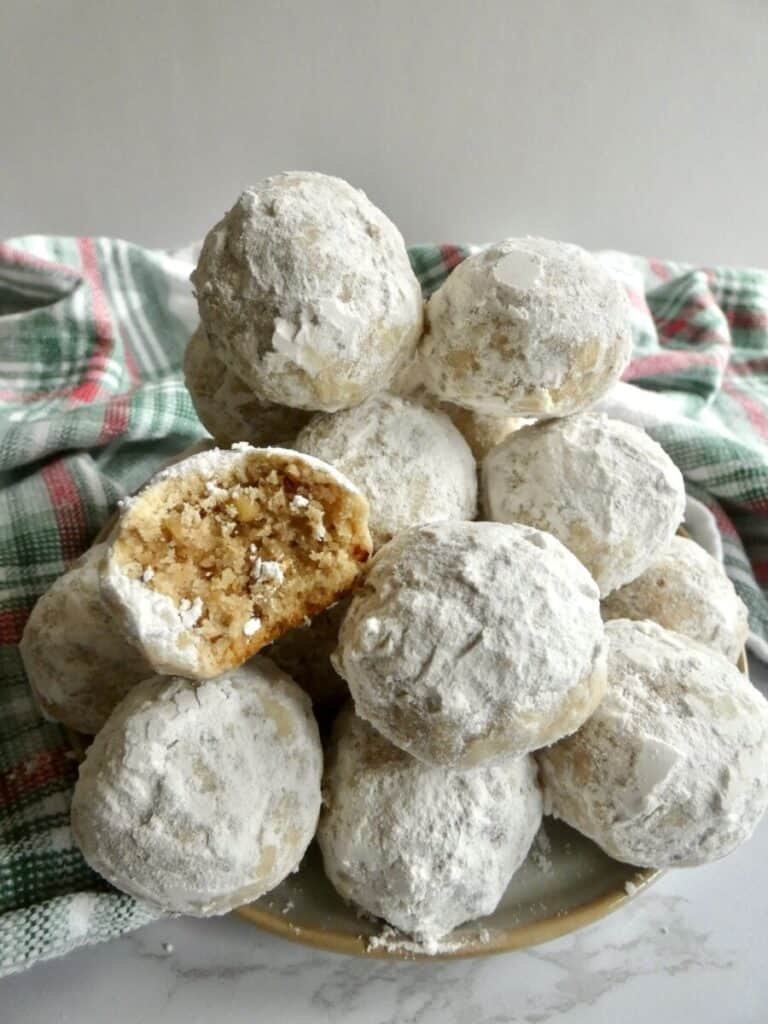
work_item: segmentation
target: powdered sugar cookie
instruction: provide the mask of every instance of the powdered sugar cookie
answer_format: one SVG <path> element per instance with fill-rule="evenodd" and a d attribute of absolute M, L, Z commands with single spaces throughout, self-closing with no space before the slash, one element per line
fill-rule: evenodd
<path fill-rule="evenodd" d="M 603 596 L 639 576 L 670 542 L 684 515 L 685 491 L 681 473 L 661 447 L 640 428 L 603 416 L 584 413 L 561 420 L 548 421 L 519 429 L 489 454 L 482 467 L 485 512 L 495 521 L 524 523 L 552 533 L 582 561 L 596 580 Z"/>
<path fill-rule="evenodd" d="M 72 831 L 89 865 L 112 884 L 166 912 L 205 916 L 224 913 L 269 891 L 297 867 L 315 831 L 319 812 L 322 753 L 317 729 L 306 694 L 266 659 L 255 659 L 246 666 L 216 680 L 198 684 L 178 678 L 151 677 L 132 690 L 114 712 L 89 749 L 75 788 L 72 806 Z"/>
<path fill-rule="evenodd" d="M 577 246 L 538 238 L 520 238 L 499 242 L 463 260 L 427 303 L 428 328 L 420 349 L 427 387 L 439 397 L 481 413 L 497 416 L 560 416 L 573 413 L 599 398 L 618 378 L 630 359 L 632 342 L 628 300 L 622 286 L 596 258 Z"/>
<path fill-rule="evenodd" d="M 601 699 L 605 681 L 603 638 L 597 587 L 583 566 L 555 538 L 528 527 L 484 523 L 448 522 L 413 528 L 400 534 L 379 551 L 342 624 L 334 664 L 349 685 L 357 712 L 392 742 L 429 764 L 463 767 L 522 755 L 578 728 Z"/>
<path fill-rule="evenodd" d="M 605 624 L 609 643 L 607 695 L 590 719 L 574 734 L 538 755 L 545 791 L 546 810 L 588 836 L 612 857 L 643 867 L 692 866 L 725 856 L 748 838 L 768 806 L 768 702 L 724 656 L 652 622 L 617 620 Z"/>
<path fill-rule="evenodd" d="M 621 618 L 637 620 L 651 619 L 664 627 L 685 635 L 719 651 L 732 661 L 736 661 L 742 652 L 748 635 L 747 610 L 720 564 L 700 546 L 686 537 L 675 536 L 666 548 L 639 577 L 610 594 L 602 603 L 603 618 L 607 620 Z"/>
<path fill-rule="evenodd" d="M 238 441 L 246 441 L 256 446 L 289 444 L 311 417 L 311 413 L 259 399 L 254 393 L 212 350 L 203 328 L 199 326 L 188 343 L 184 357 L 185 381 L 199 419 L 220 445 L 229 445 Z"/>
<path fill-rule="evenodd" d="M 122 624 L 157 672 L 208 679 L 242 662 L 291 627 L 333 603 L 352 586 L 371 550 L 366 501 L 352 483 L 330 466 L 308 456 L 280 448 L 257 449 L 241 443 L 228 450 L 205 451 L 160 473 L 127 505 L 113 533 L 102 574 L 103 592 Z"/>
<path fill-rule="evenodd" d="M 375 548 L 379 547 L 403 529 L 420 523 L 452 519 L 474 519 L 477 511 L 477 483 L 476 464 L 467 443 L 445 415 L 391 394 L 379 394 L 350 410 L 317 416 L 300 432 L 295 442 L 296 448 L 329 462 L 351 479 L 367 497 L 370 507 L 369 524 Z"/>
<path fill-rule="evenodd" d="M 420 286 L 411 268 L 402 236 L 392 222 L 360 192 L 342 180 L 317 173 L 291 172 L 268 178 L 245 190 L 230 211 L 207 235 L 193 277 L 201 318 L 214 352 L 262 399 L 303 409 L 332 411 L 353 406 L 386 386 L 412 351 L 421 333 L 423 305 Z"/>
<path fill-rule="evenodd" d="M 139 681 L 153 674 L 153 670 L 140 652 L 123 638 L 101 594 L 99 567 L 107 548 L 101 544 L 87 551 L 71 569 L 56 580 L 37 602 L 26 624 L 20 645 L 20 651 L 30 685 L 41 708 L 45 714 L 79 732 L 95 735 L 114 707 Z"/>
<path fill-rule="evenodd" d="M 507 759 L 498 764 L 460 772 L 426 766 L 383 739 L 372 727 L 346 710 L 336 724 L 323 784 L 325 804 L 318 831 L 326 872 L 341 896 L 417 938 L 428 947 L 460 923 L 493 912 L 512 877 L 525 858 L 541 822 L 542 804 L 533 758 Z"/>

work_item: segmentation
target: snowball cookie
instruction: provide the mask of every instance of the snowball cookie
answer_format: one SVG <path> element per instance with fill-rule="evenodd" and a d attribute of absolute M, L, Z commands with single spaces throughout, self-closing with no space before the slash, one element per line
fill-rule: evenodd
<path fill-rule="evenodd" d="M 401 234 L 388 218 L 359 191 L 342 180 L 317 173 L 291 172 L 267 178 L 243 192 L 231 210 L 207 235 L 192 280 L 196 290 L 200 315 L 214 351 L 260 398 L 301 409 L 333 411 L 352 406 L 385 387 L 411 353 L 422 331 L 423 304 L 420 286 L 412 270 Z"/>
<path fill-rule="evenodd" d="M 768 804 L 768 703 L 737 668 L 720 654 L 650 621 L 614 620 L 605 625 L 608 639 L 608 689 L 602 704 L 578 732 L 538 755 L 545 789 L 545 810 L 587 835 L 613 858 L 643 867 L 692 866 L 720 858 L 748 839 Z"/>
<path fill-rule="evenodd" d="M 297 437 L 294 447 L 330 463 L 350 478 L 368 498 L 370 509 L 369 525 L 375 548 L 380 546 L 401 530 L 420 523 L 451 519 L 474 519 L 477 512 L 477 478 L 476 463 L 465 440 L 445 415 L 391 394 L 383 394 L 372 397 L 353 409 L 316 417 Z"/>
<path fill-rule="evenodd" d="M 394 743 L 428 764 L 467 767 L 529 752 L 575 730 L 588 717 L 602 696 L 605 680 L 602 622 L 596 585 L 582 565 L 554 538 L 530 527 L 485 523 L 448 522 L 413 528 L 400 534 L 378 552 L 360 590 L 354 595 L 341 629 L 334 664 L 349 685 L 357 712 Z"/>
<path fill-rule="evenodd" d="M 583 562 L 599 585 L 602 597 L 640 575 L 670 542 L 684 515 L 685 495 L 682 475 L 663 449 L 640 428 L 600 415 L 586 413 L 528 426 L 511 435 L 485 458 L 482 473 L 485 511 L 493 521 L 526 523 L 553 534 Z"/>
<path fill-rule="evenodd" d="M 465 259 L 427 302 L 428 327 L 421 348 L 426 384 L 437 396 L 482 413 L 499 416 L 562 416 L 575 412 L 596 400 L 617 380 L 630 358 L 632 344 L 629 303 L 623 287 L 596 258 L 577 246 L 538 238 L 506 239 Z"/>
<path fill-rule="evenodd" d="M 461 772 L 426 766 L 388 742 L 369 725 L 345 709 L 337 721 L 323 784 L 324 804 L 317 836 L 328 876 L 341 896 L 429 945 L 461 923 L 493 912 L 515 871 L 523 862 L 542 820 L 542 802 L 533 759 L 528 756 Z"/>
<path fill-rule="evenodd" d="M 334 669 L 330 658 L 337 645 L 339 628 L 348 607 L 350 598 L 345 598 L 282 635 L 263 652 L 305 690 L 310 696 L 316 708 L 324 711 L 337 709 L 349 695 L 347 685 Z"/>
<path fill-rule="evenodd" d="M 191 337 L 184 354 L 184 367 L 185 381 L 198 417 L 220 445 L 229 445 L 238 441 L 246 441 L 257 446 L 289 444 L 311 417 L 311 413 L 276 404 L 257 397 L 250 388 L 213 353 L 201 325 Z"/>
<path fill-rule="evenodd" d="M 114 712 L 89 749 L 79 775 L 72 803 L 72 833 L 91 867 L 118 888 L 166 912 L 205 916 L 224 913 L 269 891 L 297 867 L 316 829 L 321 799 L 322 750 L 308 697 L 286 676 L 265 659 L 257 659 L 221 678 L 200 684 L 174 677 L 151 677 L 135 688 Z"/>
<path fill-rule="evenodd" d="M 89 550 L 41 596 L 27 621 L 19 647 L 29 683 L 43 713 L 79 732 L 93 735 L 99 730 L 114 707 L 137 682 L 153 674 L 153 670 L 139 651 L 122 638 L 113 617 L 101 596 L 99 566 L 107 547 L 101 543 Z"/>
<path fill-rule="evenodd" d="M 695 542 L 685 537 L 675 536 L 666 550 L 636 579 L 610 594 L 601 605 L 604 620 L 623 618 L 637 620 L 651 619 L 666 628 L 682 634 L 719 651 L 732 661 L 736 661 L 742 652 L 748 635 L 747 610 L 721 566 L 713 557 Z"/>
<path fill-rule="evenodd" d="M 331 466 L 296 452 L 278 448 L 258 449 L 241 442 L 229 450 L 212 449 L 158 473 L 135 498 L 129 499 L 111 538 L 102 576 L 102 590 L 124 627 L 157 672 L 207 679 L 239 664 L 288 629 L 334 602 L 352 586 L 371 550 L 366 501 L 354 485 Z"/>

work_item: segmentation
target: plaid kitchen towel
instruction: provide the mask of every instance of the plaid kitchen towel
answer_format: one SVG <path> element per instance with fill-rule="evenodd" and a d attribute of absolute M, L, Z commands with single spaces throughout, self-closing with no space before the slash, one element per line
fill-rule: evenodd
<path fill-rule="evenodd" d="M 33 237 L 0 244 L 0 974 L 133 929 L 157 916 L 148 907 L 107 887 L 84 863 L 72 841 L 67 818 L 76 765 L 62 729 L 41 719 L 27 686 L 17 646 L 27 616 L 39 594 L 84 550 L 121 496 L 132 491 L 161 463 L 205 433 L 195 416 L 180 373 L 181 353 L 197 319 L 188 281 L 190 261 L 111 239 Z M 683 470 L 689 490 L 712 511 L 721 535 L 726 569 L 749 608 L 753 643 L 759 653 L 768 647 L 768 271 L 697 268 L 606 252 L 603 257 L 627 286 L 632 305 L 636 355 L 625 378 L 646 391 L 645 425 Z M 453 246 L 422 246 L 411 249 L 412 263 L 426 293 L 435 289 L 470 250 Z M 621 415 L 643 405 L 637 387 L 625 387 L 613 411 Z"/>

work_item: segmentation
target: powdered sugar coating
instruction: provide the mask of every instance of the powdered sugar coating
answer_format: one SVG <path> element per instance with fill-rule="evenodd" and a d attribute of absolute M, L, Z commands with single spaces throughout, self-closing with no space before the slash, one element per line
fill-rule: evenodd
<path fill-rule="evenodd" d="M 377 553 L 342 625 L 334 664 L 349 685 L 358 714 L 397 745 L 428 764 L 466 767 L 524 754 L 578 728 L 599 701 L 604 687 L 604 650 L 597 587 L 583 566 L 554 538 L 530 527 L 483 523 L 448 522 L 413 528 L 398 535 Z"/>
<path fill-rule="evenodd" d="M 264 894 L 296 869 L 314 833 L 319 812 L 322 750 L 307 696 L 269 661 L 260 658 L 218 679 L 198 684 L 178 678 L 152 677 L 136 687 L 116 709 L 88 751 L 76 786 L 72 806 L 72 831 L 88 863 L 114 885 L 164 911 L 205 916 L 222 913 Z"/>
<path fill-rule="evenodd" d="M 193 630 L 202 609 L 195 607 L 183 608 L 170 597 L 153 589 L 149 579 L 135 579 L 126 575 L 114 557 L 108 556 L 101 579 L 104 600 L 120 622 L 121 626 L 132 638 L 154 670 L 169 674 L 182 673 L 191 678 L 197 678 L 203 670 L 200 655 L 198 638 Z"/>
<path fill-rule="evenodd" d="M 612 593 L 603 601 L 601 610 L 605 620 L 623 618 L 637 620 L 651 619 L 664 627 L 689 637 L 723 654 L 731 661 L 736 661 L 742 652 L 748 635 L 747 610 L 719 562 L 695 542 L 685 537 L 675 535 L 669 545 L 639 577 Z"/>
<path fill-rule="evenodd" d="M 246 441 L 257 446 L 289 443 L 309 420 L 311 413 L 276 404 L 260 398 L 213 352 L 201 324 L 191 337 L 184 354 L 184 367 L 185 381 L 199 419 L 220 445 L 228 445 L 238 441 Z"/>
<path fill-rule="evenodd" d="M 357 484 L 366 496 L 370 506 L 369 526 L 375 547 L 379 547 L 403 529 L 420 523 L 452 519 L 474 519 L 477 512 L 477 478 L 475 461 L 465 440 L 444 414 L 429 410 L 395 395 L 385 393 L 371 397 L 353 409 L 315 417 L 299 434 L 295 442 L 296 448 L 331 463 Z"/>
<path fill-rule="evenodd" d="M 391 389 L 395 393 L 429 409 L 445 413 L 464 438 L 478 462 L 511 433 L 531 421 L 516 417 L 487 415 L 462 407 L 451 402 L 442 401 L 428 391 L 424 383 L 420 359 L 417 353 L 403 368 L 393 383 Z"/>
<path fill-rule="evenodd" d="M 107 548 L 101 543 L 87 551 L 71 569 L 56 580 L 37 602 L 27 622 L 20 644 L 20 651 L 29 683 L 42 710 L 51 717 L 82 733 L 95 735 L 118 702 L 141 680 L 153 674 L 153 670 L 139 651 L 124 639 L 101 595 L 99 567 Z"/>
<path fill-rule="evenodd" d="M 410 355 L 422 331 L 423 305 L 420 286 L 411 268 L 402 236 L 392 222 L 360 192 L 340 179 L 310 172 L 289 172 L 265 179 L 244 191 L 227 215 L 207 234 L 193 278 L 200 314 L 213 350 L 260 398 L 301 409 L 333 411 L 352 406 L 385 387 L 403 361 Z"/>
<path fill-rule="evenodd" d="M 542 802 L 533 759 L 528 756 L 461 772 L 426 766 L 388 742 L 366 723 L 346 710 L 337 721 L 323 784 L 325 805 L 317 832 L 327 874 L 341 895 L 421 941 L 429 952 L 439 938 L 463 922 L 493 912 L 515 871 L 523 862 L 541 822 Z"/>
<path fill-rule="evenodd" d="M 524 523 L 552 533 L 581 560 L 598 583 L 602 597 L 640 575 L 669 544 L 684 515 L 685 491 L 681 473 L 662 448 L 638 427 L 600 415 L 581 413 L 565 419 L 548 421 L 523 428 L 513 434 L 487 456 L 482 467 L 484 505 L 487 514 L 495 521 Z"/>
<path fill-rule="evenodd" d="M 546 809 L 592 839 L 612 857 L 644 867 L 693 866 L 723 857 L 749 838 L 768 805 L 768 703 L 731 662 L 716 652 L 650 621 L 613 620 L 605 625 L 609 644 L 607 694 L 597 710 L 579 731 L 538 755 L 545 792 Z"/>
<path fill-rule="evenodd" d="M 246 465 L 253 456 L 265 456 L 277 466 L 287 457 L 293 462 L 320 471 L 330 482 L 352 494 L 361 495 L 356 486 L 332 466 L 308 455 L 276 447 L 256 448 L 244 442 L 238 442 L 229 449 L 211 448 L 168 466 L 155 475 L 136 497 L 130 498 L 124 503 L 122 519 L 113 531 L 102 567 L 101 578 L 102 593 L 107 604 L 118 619 L 122 628 L 142 652 L 155 671 L 171 675 L 177 674 L 192 678 L 206 678 L 213 674 L 205 661 L 202 640 L 195 626 L 204 609 L 188 602 L 187 606 L 158 591 L 145 578 L 133 578 L 126 573 L 115 551 L 115 543 L 120 537 L 121 524 L 125 524 L 131 511 L 154 486 L 167 480 L 192 475 L 201 476 L 214 490 L 219 486 L 218 482 L 238 464 Z"/>
<path fill-rule="evenodd" d="M 462 261 L 427 303 L 428 329 L 420 348 L 427 387 L 441 398 L 482 413 L 498 416 L 561 416 L 575 412 L 596 400 L 616 381 L 629 361 L 632 343 L 629 303 L 623 287 L 596 258 L 576 245 L 530 237 L 509 239 L 488 247 Z"/>

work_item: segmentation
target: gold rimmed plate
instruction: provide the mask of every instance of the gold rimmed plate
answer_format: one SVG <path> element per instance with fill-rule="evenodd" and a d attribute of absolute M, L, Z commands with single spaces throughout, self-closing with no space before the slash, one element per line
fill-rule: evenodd
<path fill-rule="evenodd" d="M 584 927 L 616 911 L 658 879 L 663 872 L 652 869 L 642 869 L 613 860 L 591 841 L 562 823 L 546 817 L 543 828 L 525 863 L 516 873 L 493 914 L 460 927 L 446 937 L 434 954 L 421 952 L 405 936 L 380 939 L 385 924 L 362 916 L 340 898 L 324 874 L 321 856 L 316 844 L 311 845 L 298 871 L 265 897 L 234 911 L 238 916 L 268 931 L 297 942 L 339 953 L 395 959 L 445 959 L 482 956 L 510 951 L 543 943 Z M 748 675 L 746 652 L 739 658 L 739 668 Z"/>
<path fill-rule="evenodd" d="M 547 818 L 525 863 L 515 874 L 494 914 L 457 928 L 430 954 L 421 951 L 405 936 L 397 935 L 383 923 L 361 915 L 338 895 L 324 873 L 320 851 L 313 842 L 297 871 L 265 896 L 234 911 L 239 917 L 272 933 L 300 943 L 343 954 L 394 959 L 443 959 L 483 956 L 536 945 L 583 927 L 618 909 L 659 877 L 662 872 L 634 867 L 614 861 L 589 840 L 562 823 Z M 66 730 L 78 759 L 82 761 L 90 739 Z"/>
<path fill-rule="evenodd" d="M 659 877 L 661 872 L 633 867 L 612 860 L 595 845 L 560 822 L 544 820 L 545 850 L 539 842 L 512 880 L 494 914 L 457 928 L 439 944 L 435 953 L 424 953 L 406 937 L 395 934 L 382 923 L 361 916 L 339 897 L 324 874 L 321 856 L 316 844 L 311 845 L 298 872 L 266 896 L 235 911 L 238 916 L 270 932 L 301 943 L 339 953 L 397 959 L 444 959 L 483 956 L 536 945 L 583 927 L 616 910 Z"/>
<path fill-rule="evenodd" d="M 320 851 L 313 842 L 297 871 L 267 895 L 234 911 L 237 916 L 267 931 L 299 943 L 342 954 L 391 959 L 452 959 L 490 955 L 537 945 L 585 927 L 618 910 L 661 877 L 663 871 L 639 868 L 613 860 L 585 837 L 560 822 L 547 817 L 527 859 L 512 880 L 494 913 L 455 929 L 432 953 L 423 952 L 412 942 L 386 928 L 385 923 L 361 915 L 338 895 L 324 873 Z M 82 761 L 89 739 L 67 729 L 75 753 Z M 746 652 L 742 653 L 738 665 L 748 675 Z"/>
<path fill-rule="evenodd" d="M 448 959 L 491 955 L 540 944 L 580 929 L 621 908 L 660 877 L 662 872 L 616 862 L 585 837 L 560 822 L 547 818 L 525 864 L 517 871 L 494 913 L 455 929 L 432 954 L 425 951 L 381 922 L 362 915 L 338 895 L 324 873 L 320 851 L 313 842 L 297 871 L 264 897 L 234 911 L 241 918 L 269 932 L 303 944 L 343 954 L 392 959 Z M 88 739 L 68 731 L 76 754 L 82 759 Z M 748 675 L 746 651 L 737 662 L 741 671 Z M 102 529 L 98 539 L 106 538 L 111 522 Z"/>

